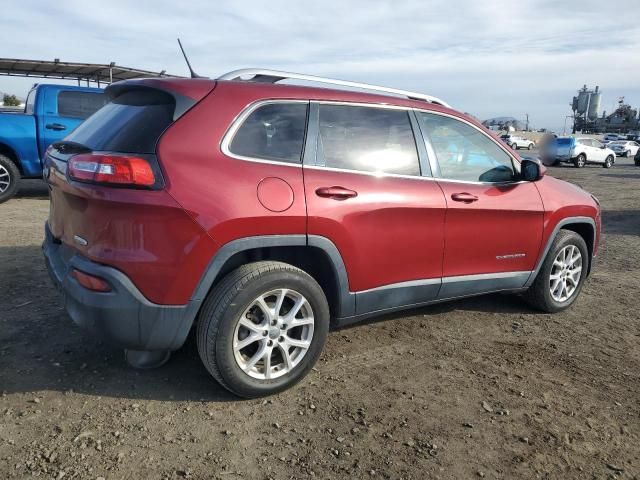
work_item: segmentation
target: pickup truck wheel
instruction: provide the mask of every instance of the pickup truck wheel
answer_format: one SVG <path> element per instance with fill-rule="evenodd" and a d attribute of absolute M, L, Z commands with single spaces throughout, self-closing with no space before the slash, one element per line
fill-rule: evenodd
<path fill-rule="evenodd" d="M 1 154 L 0 155 L 0 203 L 3 203 L 13 197 L 17 191 L 19 179 L 20 179 L 20 173 L 16 165 L 7 157 Z"/>
<path fill-rule="evenodd" d="M 574 164 L 576 168 L 582 168 L 586 165 L 586 161 L 587 161 L 586 157 L 584 154 L 580 154 L 574 161 Z"/>
<path fill-rule="evenodd" d="M 581 290 L 586 277 L 589 263 L 588 250 L 584 239 L 575 232 L 567 230 L 560 230 L 553 243 L 534 282 L 524 296 L 528 303 L 535 308 L 550 313 L 559 312 L 569 307 L 577 298 Z"/>
<path fill-rule="evenodd" d="M 317 361 L 325 343 L 329 327 L 329 309 L 325 295 L 316 281 L 304 271 L 285 263 L 270 261 L 263 261 L 244 265 L 228 274 L 209 294 L 199 316 L 197 331 L 198 352 L 207 370 L 222 386 L 241 397 L 252 398 L 274 394 L 292 386 L 303 378 Z"/>
<path fill-rule="evenodd" d="M 614 163 L 614 159 L 611 155 L 606 158 L 603 166 L 605 167 L 603 168 L 610 168 L 612 167 Z"/>

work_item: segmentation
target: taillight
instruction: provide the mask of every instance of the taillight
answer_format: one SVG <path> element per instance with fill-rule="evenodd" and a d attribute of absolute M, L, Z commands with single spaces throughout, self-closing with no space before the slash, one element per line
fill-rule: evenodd
<path fill-rule="evenodd" d="M 123 186 L 152 187 L 159 183 L 150 160 L 136 156 L 113 154 L 79 154 L 70 158 L 68 165 L 69 175 L 72 179 L 83 182 L 107 184 Z"/>

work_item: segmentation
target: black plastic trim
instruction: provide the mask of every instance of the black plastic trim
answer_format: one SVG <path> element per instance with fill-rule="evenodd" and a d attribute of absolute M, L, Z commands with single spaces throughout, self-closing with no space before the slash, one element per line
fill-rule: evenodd
<path fill-rule="evenodd" d="M 442 278 L 411 281 L 388 285 L 381 287 L 363 291 L 356 292 L 356 313 L 357 315 L 394 308 L 406 305 L 412 305 L 431 301 L 437 299 L 442 283 Z"/>
<path fill-rule="evenodd" d="M 114 345 L 128 349 L 143 350 L 173 350 L 179 348 L 182 343 L 177 344 L 176 339 L 186 311 L 186 306 L 172 306 L 155 304 L 146 299 L 125 274 L 113 268 L 98 264 L 81 256 L 68 246 L 56 241 L 46 225 L 43 249 L 46 265 L 55 286 L 61 290 L 64 296 L 66 310 L 73 321 L 81 327 L 91 331 L 102 339 Z M 74 268 L 86 273 L 97 276 L 107 281 L 112 290 L 106 293 L 90 291 L 79 284 L 71 274 Z"/>
<path fill-rule="evenodd" d="M 525 287 L 530 287 L 535 280 L 544 262 L 554 240 L 560 230 L 567 225 L 584 224 L 589 224 L 592 229 L 592 244 L 595 251 L 596 244 L 596 222 L 590 217 L 578 216 L 576 217 L 568 217 L 558 222 L 548 239 L 542 254 L 538 260 L 536 267 L 525 284 Z M 592 255 L 589 264 L 588 274 L 590 272 L 594 259 Z"/>

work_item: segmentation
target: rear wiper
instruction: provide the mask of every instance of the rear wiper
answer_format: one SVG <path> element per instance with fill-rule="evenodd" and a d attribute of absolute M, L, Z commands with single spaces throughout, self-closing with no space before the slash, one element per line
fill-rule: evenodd
<path fill-rule="evenodd" d="M 93 150 L 86 146 L 78 142 L 68 141 L 59 141 L 53 143 L 52 147 L 64 154 L 81 153 L 91 152 Z"/>

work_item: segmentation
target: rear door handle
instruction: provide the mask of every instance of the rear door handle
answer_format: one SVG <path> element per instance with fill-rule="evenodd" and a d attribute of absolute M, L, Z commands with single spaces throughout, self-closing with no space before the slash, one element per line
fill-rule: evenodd
<path fill-rule="evenodd" d="M 466 192 L 461 192 L 463 193 L 455 193 L 451 195 L 452 200 L 459 202 L 467 203 L 471 203 L 477 201 L 478 197 L 474 195 L 470 194 Z"/>
<path fill-rule="evenodd" d="M 343 187 L 337 186 L 330 187 L 323 187 L 316 189 L 316 195 L 327 198 L 331 198 L 337 200 L 344 200 L 348 198 L 352 198 L 357 196 L 357 192 Z"/>
<path fill-rule="evenodd" d="M 47 129 L 58 131 L 66 130 L 66 126 L 58 123 L 55 123 L 51 124 L 46 124 L 45 127 Z"/>

